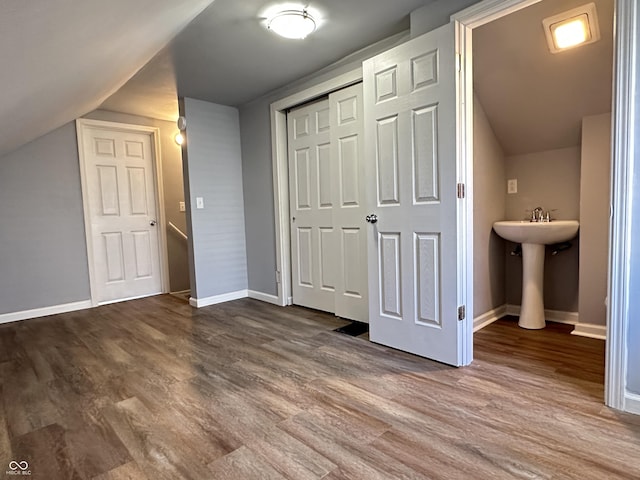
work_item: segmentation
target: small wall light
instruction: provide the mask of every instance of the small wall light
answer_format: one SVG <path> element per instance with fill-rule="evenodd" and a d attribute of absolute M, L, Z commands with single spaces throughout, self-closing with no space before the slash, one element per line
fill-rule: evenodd
<path fill-rule="evenodd" d="M 556 53 L 582 45 L 593 43 L 600 39 L 600 34 L 595 3 L 590 3 L 582 6 L 542 20 L 547 40 L 551 53 Z"/>
<path fill-rule="evenodd" d="M 181 145 L 184 143 L 184 137 L 181 132 L 178 132 L 175 136 L 175 140 L 176 144 Z"/>
<path fill-rule="evenodd" d="M 273 15 L 268 19 L 267 28 L 273 31 L 283 37 L 291 39 L 303 39 L 307 36 L 315 31 L 316 27 L 316 23 L 313 17 L 308 13 L 306 9 L 298 10 L 291 9 L 282 11 Z"/>

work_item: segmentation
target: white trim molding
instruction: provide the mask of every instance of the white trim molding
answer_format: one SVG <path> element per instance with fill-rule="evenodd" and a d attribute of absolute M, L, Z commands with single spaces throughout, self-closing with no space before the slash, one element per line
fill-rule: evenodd
<path fill-rule="evenodd" d="M 479 316 L 474 318 L 473 325 L 473 331 L 476 332 L 482 329 L 500 319 L 508 315 L 507 310 L 507 305 L 505 304 L 489 311 Z"/>
<path fill-rule="evenodd" d="M 29 310 L 2 314 L 0 314 L 0 324 L 1 324 L 42 317 L 92 308 L 94 303 L 90 300 L 76 302 L 52 306 Z"/>
<path fill-rule="evenodd" d="M 626 391 L 624 398 L 624 411 L 635 414 L 640 415 L 640 395 L 636 394 Z"/>
<path fill-rule="evenodd" d="M 606 340 L 607 329 L 606 325 L 599 325 L 593 324 L 579 323 L 575 325 L 575 329 L 570 333 L 574 335 L 596 339 L 602 340 Z"/>
<path fill-rule="evenodd" d="M 633 192 L 633 160 L 635 156 L 636 107 L 634 86 L 637 80 L 636 73 L 638 66 L 637 53 L 638 29 L 638 6 L 636 0 L 615 0 L 614 49 L 614 77 L 612 138 L 613 142 L 611 182 L 611 211 L 608 289 L 607 324 L 607 348 L 605 374 L 605 402 L 608 406 L 622 410 L 626 410 L 626 385 L 628 352 L 627 337 L 629 322 L 629 271 L 631 267 L 629 259 L 629 243 L 631 236 L 631 192 Z"/>
<path fill-rule="evenodd" d="M 278 279 L 278 305 L 285 306 L 292 304 L 288 299 L 292 296 L 291 277 L 289 206 L 288 150 L 286 117 L 288 109 L 356 83 L 362 80 L 362 69 L 359 68 L 272 103 L 270 108 L 271 126 L 272 161 L 274 196 L 276 247 L 276 275 Z"/>
<path fill-rule="evenodd" d="M 545 309 L 544 313 L 545 315 L 545 320 L 557 323 L 567 324 L 571 325 L 575 325 L 579 323 L 579 317 L 578 312 L 570 312 Z M 507 315 L 519 316 L 521 307 L 520 305 L 511 305 L 506 305 Z"/>
<path fill-rule="evenodd" d="M 280 301 L 278 296 L 256 291 L 250 290 L 248 292 L 248 297 L 254 299 L 267 303 L 273 304 L 279 306 L 280 306 Z"/>
<path fill-rule="evenodd" d="M 243 298 L 247 298 L 249 295 L 249 290 L 239 290 L 241 291 L 232 292 L 215 296 L 207 297 L 199 299 L 190 296 L 189 303 L 192 307 L 199 308 L 205 307 Z"/>

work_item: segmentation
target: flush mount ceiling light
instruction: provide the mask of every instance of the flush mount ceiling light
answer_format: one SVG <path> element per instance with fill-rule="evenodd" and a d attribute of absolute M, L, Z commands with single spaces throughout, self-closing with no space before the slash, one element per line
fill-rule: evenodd
<path fill-rule="evenodd" d="M 542 20 L 549 48 L 552 53 L 556 53 L 582 45 L 593 43 L 600 39 L 600 34 L 595 3 L 588 4 Z"/>
<path fill-rule="evenodd" d="M 305 9 L 297 10 L 285 10 L 275 14 L 269 18 L 267 25 L 268 29 L 273 31 L 283 37 L 291 39 L 303 39 L 308 35 L 314 32 L 316 28 L 316 23 L 313 17 Z"/>

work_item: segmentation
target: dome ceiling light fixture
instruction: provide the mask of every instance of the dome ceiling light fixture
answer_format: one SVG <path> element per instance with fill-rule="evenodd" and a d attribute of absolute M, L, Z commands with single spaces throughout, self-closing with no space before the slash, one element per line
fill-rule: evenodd
<path fill-rule="evenodd" d="M 273 31 L 277 34 L 285 38 L 292 39 L 303 39 L 316 30 L 316 22 L 306 9 L 291 9 L 289 10 L 284 10 L 275 14 L 268 19 L 267 28 Z"/>

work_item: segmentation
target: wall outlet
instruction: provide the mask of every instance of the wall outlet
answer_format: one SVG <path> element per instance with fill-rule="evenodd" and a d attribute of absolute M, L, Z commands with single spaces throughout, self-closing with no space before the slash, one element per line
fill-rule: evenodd
<path fill-rule="evenodd" d="M 184 201 L 180 201 L 179 204 L 179 211 L 181 212 L 185 212 L 186 210 L 186 206 Z"/>
<path fill-rule="evenodd" d="M 199 209 L 204 209 L 204 198 L 202 197 L 196 197 L 196 208 Z"/>
<path fill-rule="evenodd" d="M 517 192 L 517 179 L 509 179 L 507 182 L 507 193 L 510 194 L 516 194 Z"/>

